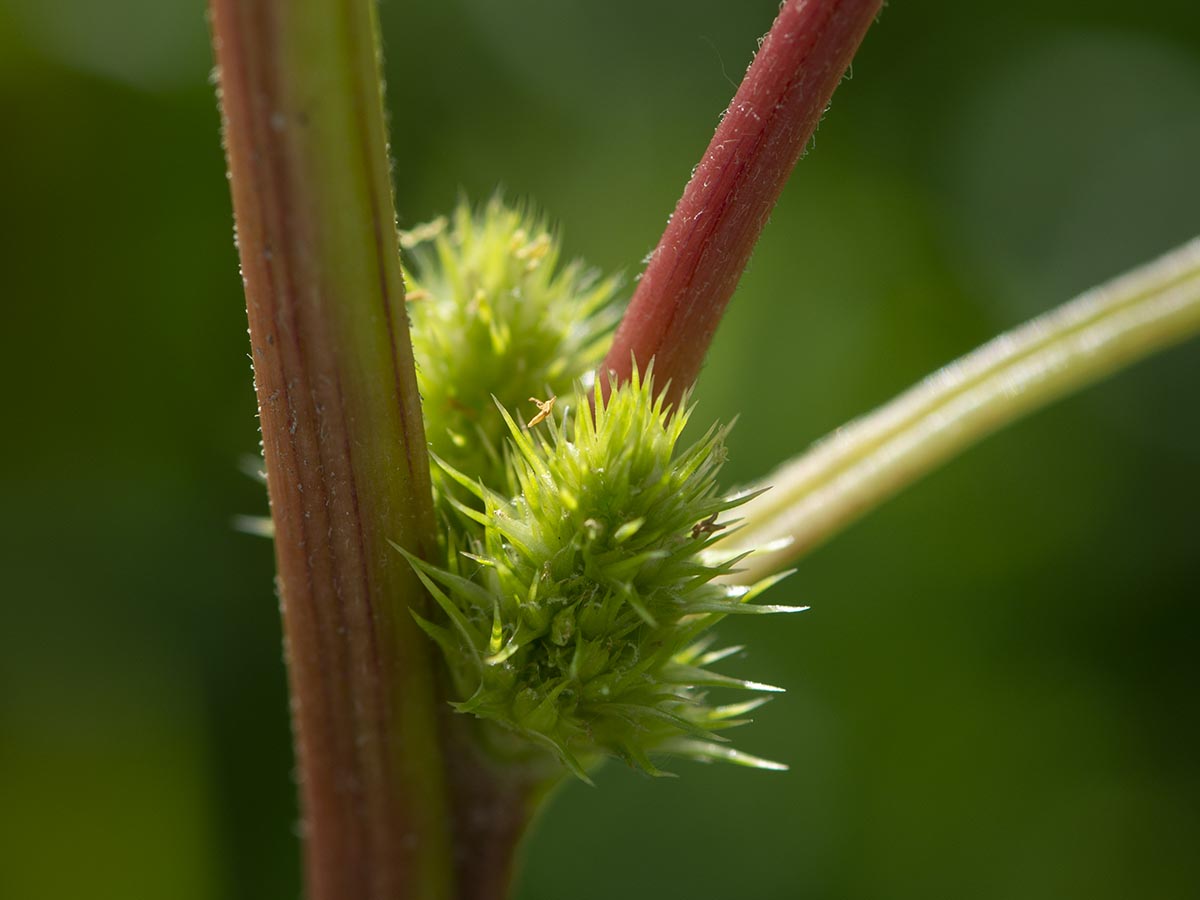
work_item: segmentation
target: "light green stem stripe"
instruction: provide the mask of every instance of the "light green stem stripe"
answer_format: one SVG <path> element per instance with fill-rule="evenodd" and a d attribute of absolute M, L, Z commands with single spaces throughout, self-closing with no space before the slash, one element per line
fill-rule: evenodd
<path fill-rule="evenodd" d="M 774 572 L 802 556 L 933 469 L 999 429 L 1084 386 L 1200 332 L 1200 241 L 1199 237 L 1155 261 L 1096 288 L 998 338 L 945 367 L 879 409 L 835 431 L 764 480 L 772 489 L 744 506 L 745 528 L 731 536 L 730 547 L 757 548 L 736 579 L 747 584 Z"/>

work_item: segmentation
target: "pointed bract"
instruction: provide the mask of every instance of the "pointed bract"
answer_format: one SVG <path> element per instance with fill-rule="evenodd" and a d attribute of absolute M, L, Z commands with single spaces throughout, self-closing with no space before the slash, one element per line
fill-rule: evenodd
<path fill-rule="evenodd" d="M 663 750 L 699 759 L 774 766 L 725 748 L 717 732 L 747 722 L 741 717 L 766 699 L 718 706 L 708 698 L 710 689 L 773 692 L 780 689 L 719 674 L 705 667 L 726 655 L 706 652 L 701 634 L 727 614 L 789 612 L 796 607 L 748 605 L 760 591 L 715 583 L 737 560 L 705 561 L 719 518 L 747 497 L 722 498 L 715 479 L 724 456 L 725 428 L 714 428 L 689 447 L 678 446 L 691 409 L 666 409 L 648 372 L 617 388 L 593 407 L 584 401 L 537 431 L 527 430 L 503 407 L 499 413 L 508 430 L 505 491 L 480 487 L 473 492 L 485 505 L 481 512 L 449 497 L 448 506 L 462 513 L 455 555 L 443 570 L 409 557 L 454 627 L 426 630 L 442 646 L 465 710 L 548 749 L 577 776 L 601 756 L 617 757 L 653 775 L 663 775 L 649 755 Z M 470 486 L 470 477 L 439 461 L 452 480 Z M 453 637 L 462 645 L 452 650 L 445 645 Z"/>

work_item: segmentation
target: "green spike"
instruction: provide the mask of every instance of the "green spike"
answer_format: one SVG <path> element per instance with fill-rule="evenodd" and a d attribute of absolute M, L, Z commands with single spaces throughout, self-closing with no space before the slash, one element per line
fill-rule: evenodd
<path fill-rule="evenodd" d="M 741 766 L 773 771 L 788 771 L 787 765 L 748 754 L 723 745 L 699 741 L 677 740 L 667 743 L 663 748 L 665 752 L 672 752 L 702 762 L 722 761 Z"/>

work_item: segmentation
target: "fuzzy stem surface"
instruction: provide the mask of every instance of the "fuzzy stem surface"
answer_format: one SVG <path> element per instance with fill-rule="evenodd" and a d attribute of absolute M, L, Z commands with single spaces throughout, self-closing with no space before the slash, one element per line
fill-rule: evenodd
<path fill-rule="evenodd" d="M 435 671 L 428 643 L 407 612 L 427 601 L 409 566 L 388 541 L 427 556 L 436 541 L 427 454 L 406 319 L 387 158 L 373 4 L 367 0 L 210 0 L 213 40 L 220 72 L 220 93 L 275 538 L 301 802 L 307 896 L 314 900 L 412 900 L 453 896 L 451 818 L 439 734 Z"/>
<path fill-rule="evenodd" d="M 643 369 L 653 359 L 657 376 L 663 384 L 670 378 L 669 398 L 675 403 L 697 377 L 713 335 L 773 207 L 868 28 L 881 9 L 883 0 L 786 0 L 694 172 L 641 279 L 601 371 L 614 371 L 622 382 L 630 377 L 632 359 Z"/>
<path fill-rule="evenodd" d="M 839 429 L 763 480 L 771 489 L 743 506 L 745 527 L 729 539 L 730 548 L 768 548 L 747 558 L 735 580 L 749 584 L 793 562 L 927 473 L 994 432 L 1064 396 L 1100 380 L 1130 364 L 1200 333 L 1200 242 L 1200 237 L 1150 263 L 1108 282 L 994 340 L 941 369 L 879 409 Z"/>

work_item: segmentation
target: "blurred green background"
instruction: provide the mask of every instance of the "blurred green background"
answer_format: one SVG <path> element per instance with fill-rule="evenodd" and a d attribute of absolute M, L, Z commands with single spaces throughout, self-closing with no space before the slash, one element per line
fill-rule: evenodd
<path fill-rule="evenodd" d="M 293 898 L 300 892 L 290 749 L 270 545 L 232 529 L 235 514 L 264 512 L 266 499 L 238 464 L 258 447 L 244 321 L 202 4 L 180 0 L 0 0 L 0 66 L 4 421 L 0 558 L 0 898 Z M 790 688 L 738 737 L 742 748 L 791 763 L 787 775 L 679 763 L 680 779 L 652 782 L 612 764 L 593 789 L 572 783 L 556 799 L 527 848 L 519 898 L 1188 898 L 1200 896 L 1200 551 L 1200 344 L 1177 349 L 987 442 L 813 555 L 774 598 L 813 609 L 782 621 L 729 622 L 723 634 L 751 648 L 731 669 Z M 1200 11 L 1193 0 L 1014 0 L 1001 4 L 898 0 L 885 9 L 766 231 L 701 381 L 702 420 L 742 413 L 731 443 L 730 482 L 746 481 L 984 339 L 1200 232 Z M 565 225 L 568 249 L 605 268 L 637 273 L 777 5 L 776 0 L 387 0 L 382 7 L 401 223 L 408 226 L 497 187 L 536 200 Z"/>

